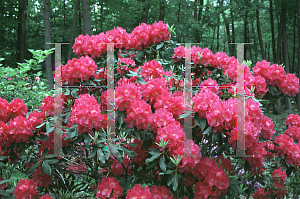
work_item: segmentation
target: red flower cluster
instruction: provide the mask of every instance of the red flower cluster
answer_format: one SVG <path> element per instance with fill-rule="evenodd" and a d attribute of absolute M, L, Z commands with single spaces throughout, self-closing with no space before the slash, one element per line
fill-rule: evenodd
<path fill-rule="evenodd" d="M 150 119 L 152 113 L 151 108 L 151 106 L 144 101 L 142 100 L 140 101 L 136 101 L 132 103 L 126 111 L 127 118 L 126 116 L 125 121 L 127 124 L 128 122 L 128 127 L 132 129 L 135 125 L 136 126 L 138 130 L 143 129 L 148 129 L 148 124 L 149 124 L 151 120 Z"/>
<path fill-rule="evenodd" d="M 31 113 L 29 113 L 28 118 L 29 122 L 30 121 L 32 127 L 32 131 L 33 130 L 35 131 L 37 126 L 41 125 L 46 119 L 45 114 L 45 112 L 41 111 L 43 112 L 38 112 L 37 110 Z"/>
<path fill-rule="evenodd" d="M 293 98 L 299 91 L 299 78 L 298 78 L 293 74 L 286 74 L 285 70 L 281 67 L 283 66 L 279 66 L 276 64 L 270 65 L 270 63 L 265 60 L 261 61 L 263 62 L 256 62 L 258 63 L 254 66 L 253 71 L 255 75 L 260 75 L 266 79 L 268 84 L 272 86 L 277 86 L 281 92 L 285 93 L 287 95 L 291 95 Z"/>
<path fill-rule="evenodd" d="M 220 197 L 222 193 L 227 193 L 227 190 L 229 186 L 229 177 L 226 176 L 226 174 L 222 168 L 219 168 L 215 161 L 206 156 L 206 157 L 202 158 L 199 163 L 195 166 L 195 168 L 194 172 L 195 177 L 200 181 L 196 183 L 195 188 L 195 194 L 194 198 L 207 198 L 211 196 L 210 198 L 218 198 Z"/>
<path fill-rule="evenodd" d="M 106 34 L 102 32 L 98 35 L 94 36 L 90 36 L 86 35 L 86 36 L 81 35 L 75 39 L 75 42 L 73 46 L 73 50 L 75 54 L 80 55 L 89 55 L 93 58 L 95 57 L 99 57 L 103 54 L 107 52 L 107 46 L 101 43 L 120 43 L 116 44 L 116 48 L 122 48 L 129 49 L 134 48 L 138 50 L 142 49 L 143 44 L 146 48 L 155 43 L 160 43 L 158 42 L 169 40 L 170 38 L 170 34 L 168 30 L 167 25 L 160 21 L 157 23 L 155 22 L 152 26 L 144 23 L 141 24 L 134 29 L 132 33 L 127 34 L 125 29 L 118 27 L 113 30 L 107 31 Z"/>
<path fill-rule="evenodd" d="M 50 194 L 47 194 L 39 198 L 42 199 L 54 199 L 48 195 Z"/>
<path fill-rule="evenodd" d="M 139 101 L 141 100 L 141 96 L 140 93 L 141 89 L 134 84 L 132 83 L 128 83 L 130 84 L 123 84 L 117 88 L 115 90 L 115 103 L 117 108 L 118 106 L 119 110 L 119 111 L 123 111 L 129 108 L 132 102 Z M 107 94 L 108 93 L 104 94 L 107 95 Z"/>
<path fill-rule="evenodd" d="M 15 199 L 25 199 L 23 198 L 30 199 L 36 199 L 39 195 L 39 194 L 36 188 L 37 188 L 37 184 L 32 180 L 28 179 L 20 180 L 14 191 L 13 194 L 15 197 Z"/>
<path fill-rule="evenodd" d="M 75 82 L 80 82 L 78 79 L 80 78 L 82 83 L 84 79 L 84 81 L 90 80 L 88 79 L 92 76 L 95 76 L 97 68 L 97 66 L 93 60 L 90 57 L 86 56 L 79 59 L 72 58 L 74 59 L 68 61 L 68 62 L 65 66 L 63 65 L 60 66 L 62 67 L 57 70 L 61 69 L 61 71 L 62 83 L 65 84 L 67 80 L 68 81 L 70 85 L 74 85 Z"/>
<path fill-rule="evenodd" d="M 145 81 L 147 81 L 151 78 L 158 78 L 162 77 L 163 74 L 164 76 L 164 72 L 162 67 L 156 60 L 152 60 L 145 63 L 142 67 L 141 73 L 142 75 L 145 79 Z"/>
<path fill-rule="evenodd" d="M 9 103 L 4 99 L 3 100 L 0 96 L 0 121 L 6 122 L 11 119 L 13 119 L 18 116 L 22 116 L 25 117 L 27 113 L 27 108 L 22 99 L 18 99 L 16 98 Z"/>
<path fill-rule="evenodd" d="M 100 106 L 94 96 L 88 94 L 84 94 L 79 96 L 79 97 L 80 98 L 75 100 L 74 107 L 71 108 L 72 113 L 71 111 L 70 117 L 68 122 L 71 127 L 73 123 L 75 123 L 79 125 L 77 127 L 79 132 L 83 134 L 86 132 L 93 134 L 92 128 L 94 128 L 97 130 L 102 128 L 105 129 L 106 127 L 107 119 L 106 114 L 101 114 L 101 111 Z"/>
<path fill-rule="evenodd" d="M 104 199 L 108 198 L 113 199 L 117 199 L 123 195 L 123 188 L 119 185 L 119 181 L 117 180 L 113 177 L 103 177 L 100 184 L 100 182 L 99 181 L 97 188 L 96 198 L 100 198 Z"/>
<path fill-rule="evenodd" d="M 25 118 L 21 116 L 17 116 L 16 118 L 10 120 L 8 125 L 2 122 L 0 122 L 0 146 L 4 147 L 8 147 L 14 142 L 19 143 L 25 141 L 23 142 L 27 142 L 29 141 L 29 137 L 33 136 L 33 134 L 30 121 Z"/>
<path fill-rule="evenodd" d="M 47 112 L 47 116 L 54 116 L 55 114 L 55 107 L 59 107 L 60 105 L 60 104 L 56 104 L 55 101 L 55 97 L 50 96 L 46 96 L 42 101 L 40 108 L 40 110 L 45 111 L 43 112 Z M 61 107 L 63 110 L 64 106 L 64 105 L 67 101 L 67 95 L 66 97 L 63 93 L 62 95 L 60 95 L 61 100 L 60 100 L 61 102 Z"/>

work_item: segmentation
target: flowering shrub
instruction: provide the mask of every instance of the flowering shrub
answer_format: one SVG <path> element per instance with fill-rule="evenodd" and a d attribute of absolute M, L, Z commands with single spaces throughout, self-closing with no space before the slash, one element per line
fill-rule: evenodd
<path fill-rule="evenodd" d="M 34 198 L 42 194 L 41 198 L 59 197 L 57 191 L 61 189 L 75 193 L 88 192 L 94 198 L 153 198 L 158 199 L 181 198 L 232 198 L 242 195 L 257 198 L 282 198 L 287 194 L 286 185 L 297 178 L 300 161 L 299 152 L 300 126 L 300 116 L 291 114 L 286 118 L 286 129 L 275 129 L 272 120 L 263 114 L 260 103 L 269 102 L 264 97 L 277 86 L 280 92 L 292 97 L 299 92 L 299 79 L 292 75 L 284 73 L 282 67 L 276 65 L 272 66 L 274 72 L 267 70 L 268 64 L 265 60 L 257 63 L 253 69 L 243 65 L 245 77 L 245 103 L 243 107 L 236 92 L 238 60 L 222 52 L 212 53 L 208 48 L 193 47 L 189 49 L 178 47 L 171 41 L 168 26 L 161 21 L 152 25 L 142 24 L 137 27 L 129 35 L 121 27 L 95 36 L 81 35 L 76 39 L 73 50 L 80 58 L 71 60 L 65 65 L 60 67 L 63 84 L 75 85 L 80 84 L 79 88 L 73 87 L 65 87 L 61 95 L 48 96 L 43 99 L 39 109 L 27 115 L 27 108 L 22 100 L 15 99 L 10 102 L 0 98 L 0 123 L 1 169 L 19 166 L 29 177 L 19 181 L 15 188 L 8 177 L 3 175 L 0 194 L 8 195 L 13 192 L 16 197 Z M 192 66 L 195 67 L 193 84 L 202 86 L 192 93 L 192 104 L 190 111 L 186 111 L 183 76 L 180 70 L 187 50 L 191 51 Z M 107 84 L 107 68 L 103 67 L 107 50 L 106 45 L 99 44 L 115 42 L 115 53 L 119 59 L 114 68 L 116 73 L 114 99 L 109 94 L 108 90 L 97 88 Z M 233 157 L 233 152 L 241 150 L 236 146 L 239 141 L 237 122 L 244 119 L 245 131 L 245 157 Z M 172 64 L 179 66 L 166 72 L 163 66 L 171 63 L 159 58 L 160 52 L 169 48 L 174 49 Z M 187 139 L 185 122 L 190 118 L 191 137 Z M 62 154 L 57 157 L 54 153 L 58 143 L 62 149 Z M 106 110 L 112 100 L 115 113 Z M 62 108 L 61 116 L 57 117 L 56 108 Z M 61 97 L 61 103 L 55 103 L 55 97 Z M 239 116 L 242 112 L 246 115 L 243 119 Z M 86 87 L 91 83 L 94 87 Z"/>

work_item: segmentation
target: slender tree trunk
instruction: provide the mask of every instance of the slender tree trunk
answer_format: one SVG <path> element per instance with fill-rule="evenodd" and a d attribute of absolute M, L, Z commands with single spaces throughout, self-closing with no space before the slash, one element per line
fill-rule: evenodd
<path fill-rule="evenodd" d="M 180 22 L 180 18 L 181 4 L 181 0 L 179 0 L 179 7 L 177 16 L 178 20 L 178 24 Z"/>
<path fill-rule="evenodd" d="M 299 41 L 298 46 L 298 76 L 300 79 L 300 1 L 298 4 L 298 43 Z M 298 113 L 300 110 L 300 93 L 298 93 L 297 96 L 298 96 L 297 99 L 297 103 Z"/>
<path fill-rule="evenodd" d="M 160 0 L 160 8 L 159 21 L 164 21 L 165 13 L 165 0 Z"/>
<path fill-rule="evenodd" d="M 68 60 L 71 60 L 72 56 L 72 47 L 74 43 L 74 37 L 76 26 L 77 18 L 77 14 L 80 0 L 76 0 L 75 5 L 74 14 L 72 28 L 70 39 L 69 51 L 68 52 Z"/>
<path fill-rule="evenodd" d="M 292 64 L 290 69 L 291 73 L 294 73 L 296 67 L 295 66 L 295 61 L 296 45 L 296 25 L 297 15 L 295 12 L 294 23 L 293 32 L 294 36 L 293 41 L 293 57 Z"/>
<path fill-rule="evenodd" d="M 264 47 L 263 43 L 261 31 L 260 24 L 259 14 L 259 10 L 257 8 L 256 12 L 257 28 L 258 36 L 261 50 L 262 58 L 262 59 L 266 59 L 265 50 L 264 52 L 263 45 Z"/>
<path fill-rule="evenodd" d="M 232 8 L 230 12 L 232 21 L 231 20 L 232 24 L 232 43 L 235 43 L 235 35 L 234 20 Z M 235 47 L 231 47 L 232 49 L 232 56 L 236 56 L 234 57 L 238 56 L 236 54 L 236 48 Z M 231 1 L 233 4 L 233 0 Z"/>
<path fill-rule="evenodd" d="M 226 18 L 225 13 L 222 7 L 222 14 L 224 21 L 226 30 L 227 40 L 229 44 L 230 42 L 231 44 L 231 38 L 230 34 L 229 23 L 227 19 Z M 229 55 L 232 56 L 232 45 L 230 45 L 228 44 L 229 50 Z M 223 7 L 223 2 L 221 2 L 221 6 Z"/>
<path fill-rule="evenodd" d="M 28 3 L 28 0 L 19 0 L 19 4 L 18 19 L 18 57 L 18 62 L 23 63 L 24 63 L 25 55 L 25 39 L 26 31 L 25 33 L 26 23 L 26 19 L 27 15 L 26 11 Z"/>
<path fill-rule="evenodd" d="M 81 6 L 80 0 L 79 3 L 79 11 L 78 15 L 79 21 L 79 34 L 82 34 L 82 22 L 81 9 L 80 4 Z M 102 26 L 103 28 L 103 25 Z"/>
<path fill-rule="evenodd" d="M 197 4 L 198 0 L 195 0 L 194 3 L 195 3 L 194 8 L 194 20 L 197 21 L 197 9 L 198 11 Z"/>
<path fill-rule="evenodd" d="M 201 19 L 202 13 L 204 2 L 203 0 L 200 0 L 200 4 L 198 16 L 198 21 L 202 20 Z"/>
<path fill-rule="evenodd" d="M 51 37 L 50 20 L 50 0 L 44 0 L 44 17 L 45 35 L 45 43 L 51 43 Z M 45 59 L 46 77 L 47 75 L 48 86 L 49 90 L 53 89 L 53 73 L 51 59 L 51 54 Z M 49 50 L 51 48 L 51 44 L 45 44 L 45 50 Z"/>
<path fill-rule="evenodd" d="M 275 36 L 274 29 L 274 25 L 273 12 L 272 1 L 274 0 L 270 0 L 270 12 L 271 22 L 271 26 L 272 42 L 272 50 L 273 58 L 273 62 L 276 63 L 276 47 L 275 49 L 276 45 Z"/>
<path fill-rule="evenodd" d="M 282 11 L 284 12 L 283 17 L 283 46 L 285 65 L 285 70 L 287 74 L 290 72 L 289 56 L 287 43 L 286 26 L 286 8 L 287 7 L 283 6 L 283 10 Z M 286 98 L 286 109 L 290 111 L 290 114 L 292 111 L 291 106 L 291 102 L 289 98 Z"/>
<path fill-rule="evenodd" d="M 248 33 L 248 11 L 246 11 L 244 22 L 244 42 L 247 43 Z M 247 45 L 245 45 L 244 50 L 244 60 L 247 60 Z"/>
<path fill-rule="evenodd" d="M 282 10 L 281 8 L 280 23 L 278 35 L 277 51 L 276 59 L 276 63 L 279 64 L 281 63 L 280 56 L 281 58 L 281 39 L 283 27 L 283 14 L 284 14 Z"/>
<path fill-rule="evenodd" d="M 92 34 L 91 18 L 90 13 L 90 5 L 89 0 L 81 0 L 82 11 L 83 21 L 83 34 L 85 35 L 87 34 L 91 36 Z"/>
<path fill-rule="evenodd" d="M 218 13 L 218 20 L 217 33 L 217 47 L 216 52 L 220 51 L 219 50 L 219 28 L 220 20 L 220 16 Z"/>
<path fill-rule="evenodd" d="M 151 4 L 151 0 L 148 0 L 145 7 L 144 8 L 144 12 L 142 21 L 145 23 L 147 23 L 148 16 L 149 10 Z M 163 13 L 165 16 L 165 10 L 164 12 L 165 8 L 164 6 L 163 9 Z M 164 15 L 162 20 L 159 21 L 164 21 Z M 164 5 L 165 7 L 165 2 Z M 162 0 L 164 1 L 166 0 Z"/>
<path fill-rule="evenodd" d="M 270 53 L 271 49 L 270 51 L 271 47 L 269 42 L 268 51 L 268 60 L 270 63 L 271 60 Z"/>
<path fill-rule="evenodd" d="M 253 61 L 256 63 L 258 59 L 258 56 L 257 43 L 255 35 L 256 35 L 255 32 L 254 26 L 253 23 L 254 23 L 252 19 L 251 22 L 252 30 L 253 34 L 254 44 L 255 59 Z"/>
<path fill-rule="evenodd" d="M 211 50 L 213 53 L 214 41 L 215 35 L 215 31 L 216 27 L 214 27 L 213 32 L 213 39 L 211 45 Z"/>

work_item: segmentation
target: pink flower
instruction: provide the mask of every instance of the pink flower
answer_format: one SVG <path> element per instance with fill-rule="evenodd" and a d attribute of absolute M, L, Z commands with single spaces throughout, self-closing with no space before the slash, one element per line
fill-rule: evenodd
<path fill-rule="evenodd" d="M 34 79 L 38 82 L 39 82 L 40 78 L 38 76 Z"/>
<path fill-rule="evenodd" d="M 27 80 L 28 80 L 28 77 L 24 78 Z"/>
<path fill-rule="evenodd" d="M 6 79 L 6 76 L 3 76 L 4 79 Z"/>
<path fill-rule="evenodd" d="M 12 80 L 12 78 L 8 78 L 8 80 Z"/>

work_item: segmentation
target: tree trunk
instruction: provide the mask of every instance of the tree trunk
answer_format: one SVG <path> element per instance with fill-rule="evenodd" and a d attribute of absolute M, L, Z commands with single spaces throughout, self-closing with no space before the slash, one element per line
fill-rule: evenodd
<path fill-rule="evenodd" d="M 252 30 L 253 34 L 254 44 L 255 59 L 253 61 L 256 63 L 258 60 L 258 56 L 257 43 L 255 35 L 256 35 L 255 32 L 254 26 L 253 23 L 254 23 L 252 19 L 251 22 Z"/>
<path fill-rule="evenodd" d="M 286 8 L 284 4 L 282 12 L 283 11 L 284 12 L 283 17 L 283 48 L 284 54 L 285 70 L 287 74 L 290 72 L 289 57 L 287 42 L 286 27 Z M 290 111 L 290 113 L 292 113 L 291 104 L 291 102 L 289 98 L 286 98 L 286 109 Z"/>
<path fill-rule="evenodd" d="M 50 20 L 50 0 L 44 0 L 44 17 L 45 35 L 45 43 L 51 43 L 51 37 Z M 51 59 L 51 54 L 50 53 L 46 59 L 45 59 L 46 77 L 47 75 L 48 86 L 49 90 L 53 89 L 53 73 Z M 45 50 L 49 50 L 51 48 L 51 44 L 45 44 Z"/>
<path fill-rule="evenodd" d="M 197 1 L 199 0 L 195 0 L 194 5 L 194 20 L 197 21 Z"/>
<path fill-rule="evenodd" d="M 180 16 L 181 4 L 181 0 L 179 0 L 179 7 L 177 16 L 178 18 L 178 24 L 180 20 Z"/>
<path fill-rule="evenodd" d="M 261 31 L 260 24 L 259 14 L 259 10 L 257 8 L 256 12 L 257 28 L 258 36 L 261 50 L 262 58 L 262 59 L 266 59 L 266 57 L 265 52 L 263 46 L 264 46 L 263 43 Z"/>
<path fill-rule="evenodd" d="M 300 79 L 300 1 L 298 4 L 298 36 L 299 40 L 298 38 L 299 43 L 297 44 L 299 44 L 298 47 L 299 45 L 298 50 L 298 76 Z M 300 110 L 300 93 L 298 93 L 297 96 L 298 96 L 297 99 L 297 103 L 298 113 Z"/>
<path fill-rule="evenodd" d="M 151 0 L 148 0 L 146 6 L 144 8 L 144 12 L 142 22 L 147 23 L 148 16 L 149 10 L 151 4 Z M 165 10 L 164 9 L 165 7 L 162 9 L 164 10 L 163 13 L 165 16 Z M 158 20 L 160 21 L 164 21 L 164 17 L 163 20 Z M 165 4 L 163 5 L 165 6 Z"/>
<path fill-rule="evenodd" d="M 293 32 L 294 39 L 293 40 L 293 57 L 292 64 L 290 70 L 291 73 L 294 73 L 296 67 L 295 66 L 295 61 L 296 45 L 296 26 L 297 14 L 295 13 L 294 21 Z"/>
<path fill-rule="evenodd" d="M 211 50 L 213 53 L 214 41 L 215 36 L 214 38 L 215 35 L 215 31 L 216 27 L 214 27 L 213 31 L 214 29 L 213 34 L 213 39 L 211 45 Z"/>
<path fill-rule="evenodd" d="M 244 24 L 244 43 L 247 43 L 248 33 L 248 10 L 247 10 L 245 15 Z M 247 45 L 245 45 L 244 50 L 244 60 L 247 60 Z"/>
<path fill-rule="evenodd" d="M 217 32 L 217 47 L 216 52 L 220 51 L 219 50 L 219 28 L 220 20 L 220 16 L 218 12 L 218 19 Z"/>
<path fill-rule="evenodd" d="M 270 42 L 268 45 L 268 60 L 266 60 L 270 62 Z"/>
<path fill-rule="evenodd" d="M 226 30 L 227 38 L 228 43 L 232 43 L 231 42 L 231 38 L 230 34 L 229 23 L 227 19 L 226 18 L 225 13 L 222 7 L 222 14 L 224 21 Z M 230 45 L 228 44 L 229 48 L 229 56 L 232 56 L 232 45 Z M 221 2 L 221 6 L 223 7 L 223 2 Z M 225 50 L 225 47 L 224 48 Z"/>
<path fill-rule="evenodd" d="M 89 0 L 81 0 L 82 11 L 83 21 L 83 35 L 86 35 L 87 34 L 91 36 L 92 34 L 91 20 L 90 11 L 90 5 Z"/>
<path fill-rule="evenodd" d="M 283 16 L 284 18 L 283 14 L 284 14 L 282 10 L 281 8 L 280 23 L 278 35 L 277 51 L 276 59 L 276 63 L 279 64 L 281 63 L 280 56 L 281 58 L 281 39 L 283 27 Z"/>
<path fill-rule="evenodd" d="M 74 14 L 72 28 L 70 39 L 70 42 L 68 54 L 68 60 L 71 60 L 72 56 L 72 47 L 74 43 L 74 37 L 76 25 L 77 19 L 77 14 L 80 0 L 76 0 L 75 5 Z"/>
<path fill-rule="evenodd" d="M 25 55 L 25 37 L 26 19 L 27 15 L 26 11 L 28 4 L 28 0 L 19 0 L 19 4 L 18 19 L 19 23 L 18 21 L 18 56 L 18 62 L 23 63 L 24 63 Z"/>
<path fill-rule="evenodd" d="M 160 8 L 159 21 L 164 21 L 165 13 L 165 0 L 160 0 Z"/>
<path fill-rule="evenodd" d="M 274 25 L 273 12 L 272 1 L 274 0 L 270 0 L 270 12 L 271 22 L 271 26 L 272 42 L 272 48 L 273 58 L 273 62 L 276 63 L 276 47 L 275 49 L 276 45 L 275 36 L 274 29 Z"/>
<path fill-rule="evenodd" d="M 78 15 L 79 21 L 79 34 L 82 34 L 82 22 L 81 9 L 80 4 L 81 6 L 80 0 L 79 3 L 79 11 Z M 102 26 L 103 28 L 103 25 Z"/>
<path fill-rule="evenodd" d="M 203 0 L 200 0 L 200 4 L 198 16 L 198 21 L 202 20 L 201 19 L 202 13 L 204 2 Z"/>
<path fill-rule="evenodd" d="M 231 8 L 230 14 L 231 12 L 231 16 L 232 22 L 231 20 L 232 24 L 232 43 L 235 43 L 235 34 L 234 21 L 233 12 Z M 232 56 L 236 56 L 234 57 L 238 56 L 236 54 L 236 48 L 235 47 L 231 47 L 232 51 Z"/>

